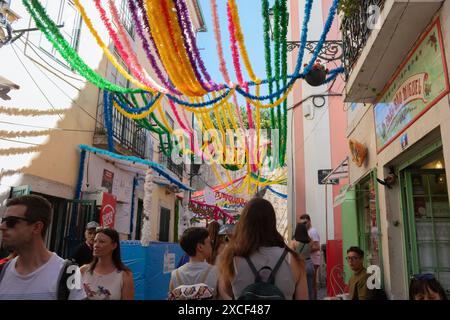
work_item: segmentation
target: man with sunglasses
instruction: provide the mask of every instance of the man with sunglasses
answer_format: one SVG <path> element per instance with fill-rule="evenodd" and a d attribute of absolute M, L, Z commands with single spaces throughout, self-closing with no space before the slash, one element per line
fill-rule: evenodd
<path fill-rule="evenodd" d="M 0 229 L 3 243 L 7 248 L 16 252 L 17 256 L 2 267 L 0 274 L 0 300 L 55 300 L 60 297 L 60 292 L 67 291 L 67 298 L 75 300 L 85 298 L 84 290 L 80 288 L 69 288 L 67 279 L 71 277 L 62 274 L 67 273 L 66 262 L 56 254 L 47 250 L 44 241 L 47 229 L 51 220 L 51 205 L 45 198 L 35 195 L 27 195 L 8 200 L 6 205 L 7 209 L 4 216 L 1 220 Z M 72 274 L 76 275 L 77 270 L 72 270 Z M 61 289 L 65 284 L 66 288 Z"/>
<path fill-rule="evenodd" d="M 354 274 L 349 280 L 349 295 L 351 300 L 370 300 L 374 299 L 372 290 L 369 289 L 367 285 L 367 280 L 371 274 L 367 274 L 366 270 L 363 265 L 364 252 L 358 247 L 354 246 L 347 249 L 347 255 L 346 259 L 348 263 Z"/>

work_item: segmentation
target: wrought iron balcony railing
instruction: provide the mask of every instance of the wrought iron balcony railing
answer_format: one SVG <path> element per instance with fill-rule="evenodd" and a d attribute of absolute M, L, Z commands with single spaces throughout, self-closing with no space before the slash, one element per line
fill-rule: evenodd
<path fill-rule="evenodd" d="M 358 59 L 371 33 L 374 19 L 378 19 L 377 13 L 380 13 L 386 0 L 361 0 L 358 9 L 356 9 L 348 16 L 344 16 L 341 27 L 342 31 L 344 58 L 344 63 L 346 79 L 348 78 L 355 63 Z M 379 9 L 378 11 L 374 11 L 372 5 Z"/>
<path fill-rule="evenodd" d="M 132 152 L 140 157 L 145 158 L 146 143 L 147 141 L 146 131 L 144 128 L 140 127 L 132 120 L 123 116 L 116 108 L 113 108 L 112 120 L 113 126 L 113 137 L 118 140 L 121 145 L 126 149 Z"/>
<path fill-rule="evenodd" d="M 172 160 L 164 155 L 162 151 L 160 151 L 159 162 L 161 164 L 165 166 L 166 167 L 175 174 L 181 179 L 182 179 L 184 170 L 184 163 L 179 164 L 175 164 Z"/>

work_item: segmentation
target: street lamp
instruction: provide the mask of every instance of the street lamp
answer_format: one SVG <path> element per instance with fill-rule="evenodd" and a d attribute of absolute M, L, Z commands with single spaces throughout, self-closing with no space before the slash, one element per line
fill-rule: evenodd
<path fill-rule="evenodd" d="M 343 42 L 340 40 L 328 40 L 324 42 L 324 43 L 317 58 L 327 62 L 330 62 L 338 60 L 342 60 L 343 54 Z M 270 37 L 273 42 L 274 38 L 274 12 L 273 7 L 269 9 L 270 33 Z M 296 48 L 300 48 L 301 42 L 299 41 L 287 41 L 287 51 L 292 52 Z M 314 52 L 319 42 L 320 41 L 306 41 L 306 45 L 305 49 L 312 53 Z M 289 13 L 288 17 L 287 21 L 289 21 Z"/>

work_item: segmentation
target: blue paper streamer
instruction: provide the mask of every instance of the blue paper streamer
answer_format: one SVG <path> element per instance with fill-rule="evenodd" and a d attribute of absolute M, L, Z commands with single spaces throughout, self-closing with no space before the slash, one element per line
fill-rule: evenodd
<path fill-rule="evenodd" d="M 82 144 L 78 147 L 83 150 L 108 156 L 116 159 L 135 163 L 139 163 L 150 167 L 154 170 L 160 175 L 164 177 L 172 183 L 184 190 L 191 191 L 196 191 L 178 180 L 172 177 L 167 168 L 157 163 L 144 159 L 132 156 L 126 156 L 111 152 L 106 150 L 93 147 L 86 145 Z"/>

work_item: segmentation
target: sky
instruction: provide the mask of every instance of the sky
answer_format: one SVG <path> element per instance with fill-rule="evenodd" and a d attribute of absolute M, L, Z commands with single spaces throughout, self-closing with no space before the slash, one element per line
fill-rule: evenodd
<path fill-rule="evenodd" d="M 263 23 L 260 0 L 236 0 L 237 4 L 242 28 L 249 57 L 254 71 L 257 76 L 262 79 L 266 79 L 264 50 Z M 219 69 L 219 64 L 211 11 L 210 0 L 199 0 L 199 1 L 207 27 L 207 32 L 200 32 L 197 36 L 197 41 L 201 55 L 209 72 L 214 80 L 219 83 L 224 83 L 223 77 Z M 233 82 L 237 82 L 231 53 L 228 26 L 226 6 L 227 0 L 217 0 L 218 12 L 220 21 L 223 49 L 228 71 Z M 250 80 L 241 57 L 241 68 L 244 76 L 244 80 Z M 273 1 L 270 1 L 271 5 Z"/>

